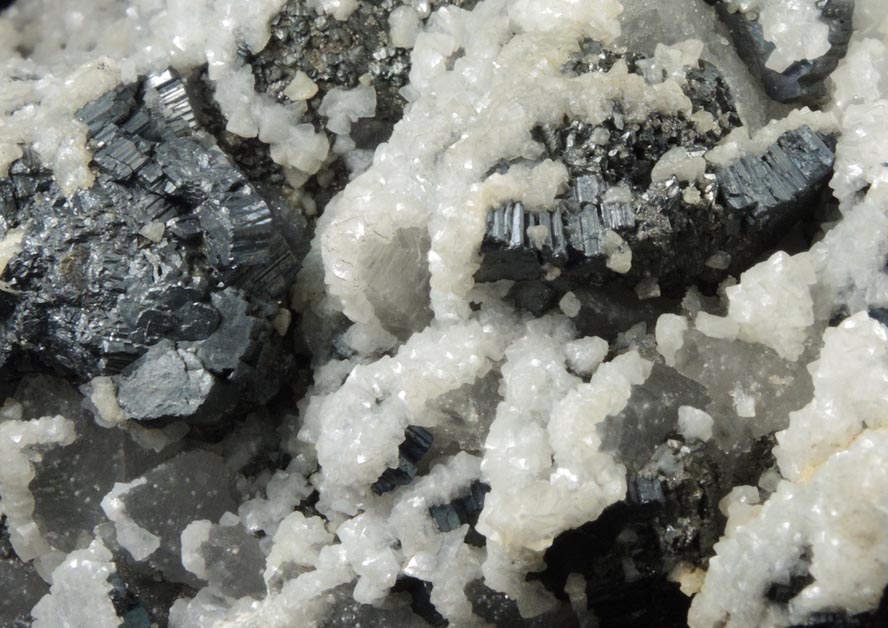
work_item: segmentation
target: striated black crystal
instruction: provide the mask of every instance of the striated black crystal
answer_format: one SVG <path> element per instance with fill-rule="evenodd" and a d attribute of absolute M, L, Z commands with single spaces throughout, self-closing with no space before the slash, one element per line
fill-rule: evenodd
<path fill-rule="evenodd" d="M 189 417 L 211 407 L 204 415 L 222 417 L 239 408 L 269 400 L 292 360 L 271 323 L 298 270 L 307 245 L 305 221 L 276 195 L 265 199 L 225 154 L 199 134 L 184 82 L 168 71 L 135 85 L 116 88 L 82 108 L 76 116 L 88 127 L 96 183 L 67 197 L 32 152 L 11 166 L 9 179 L 0 180 L 0 206 L 4 230 L 19 226 L 25 233 L 22 250 L 9 264 L 3 276 L 8 288 L 0 297 L 1 366 L 17 355 L 19 367 L 31 358 L 81 379 L 121 372 L 121 404 L 135 418 Z"/>
<path fill-rule="evenodd" d="M 529 211 L 519 202 L 510 202 L 489 212 L 486 231 L 481 247 L 483 262 L 475 277 L 480 282 L 507 279 L 523 284 L 512 289 L 515 302 L 538 314 L 567 291 L 605 283 L 633 286 L 643 279 L 656 279 L 664 294 L 678 296 L 693 282 L 715 287 L 726 274 L 741 272 L 769 247 L 775 245 L 794 223 L 811 215 L 833 169 L 835 138 L 803 126 L 786 132 L 761 155 L 747 155 L 722 168 L 708 163 L 702 180 L 687 185 L 675 177 L 652 182 L 652 170 L 659 159 L 672 148 L 681 147 L 691 156 L 702 156 L 740 123 L 729 88 L 717 68 L 703 61 L 687 71 L 685 90 L 695 113 L 707 112 L 716 123 L 704 133 L 685 115 L 670 116 L 654 113 L 642 122 L 629 122 L 616 102 L 611 118 L 597 126 L 567 119 L 560 125 L 542 125 L 533 132 L 546 149 L 546 157 L 563 162 L 569 174 L 568 190 L 544 211 Z M 564 69 L 574 72 L 600 71 L 620 56 L 589 43 Z M 608 236 L 613 231 L 632 252 L 631 269 L 624 275 L 608 267 Z M 717 268 L 706 263 L 717 253 L 729 256 L 727 268 Z M 623 57 L 632 72 L 644 73 L 639 60 L 631 54 Z"/>
<path fill-rule="evenodd" d="M 385 470 L 377 481 L 372 484 L 371 489 L 377 495 L 381 495 L 403 485 L 409 484 L 418 473 L 417 465 L 431 447 L 433 440 L 432 434 L 424 428 L 416 426 L 409 426 L 405 432 L 405 439 L 399 446 L 399 464 L 397 468 L 390 468 Z"/>
<path fill-rule="evenodd" d="M 714 282 L 726 272 L 738 272 L 781 237 L 796 222 L 808 216 L 832 173 L 834 139 L 803 126 L 785 133 L 761 156 L 746 156 L 726 167 L 708 169 L 702 203 L 690 204 L 683 199 L 683 188 L 676 179 L 635 186 L 630 200 L 607 198 L 609 172 L 574 174 L 568 194 L 551 209 L 538 212 L 527 211 L 521 203 L 511 203 L 490 212 L 482 249 L 484 258 L 475 280 L 538 281 L 544 277 L 546 264 L 562 269 L 560 276 L 546 283 L 556 295 L 578 287 L 615 281 L 633 284 L 647 277 L 655 277 L 667 292 L 678 294 L 693 281 Z M 606 232 L 615 231 L 632 250 L 632 269 L 624 276 L 607 268 Z M 728 269 L 714 269 L 706 263 L 717 252 L 726 252 L 732 257 Z M 532 242 L 527 230 L 541 227 L 544 237 Z"/>
<path fill-rule="evenodd" d="M 429 513 L 440 532 L 449 532 L 464 524 L 475 524 L 483 508 L 486 494 L 491 490 L 489 485 L 479 481 L 471 483 L 468 494 L 453 500 L 446 504 L 434 505 L 429 508 Z"/>

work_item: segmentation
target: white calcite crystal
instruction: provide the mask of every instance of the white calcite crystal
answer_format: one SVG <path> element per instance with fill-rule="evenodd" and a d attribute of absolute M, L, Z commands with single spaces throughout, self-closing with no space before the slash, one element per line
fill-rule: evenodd
<path fill-rule="evenodd" d="M 331 544 L 334 537 L 326 528 L 325 523 L 320 517 L 308 517 L 297 511 L 289 514 L 280 524 L 273 538 L 273 543 L 267 557 L 264 578 L 270 591 L 279 590 L 288 570 L 292 565 L 315 569 L 319 566 L 321 548 Z"/>
<path fill-rule="evenodd" d="M 760 18 L 765 39 L 776 45 L 766 63 L 767 68 L 780 72 L 789 67 L 793 62 L 805 60 L 815 60 L 828 52 L 830 48 L 828 25 L 820 20 L 821 10 L 816 0 L 767 0 L 762 3 L 758 14 Z"/>
<path fill-rule="evenodd" d="M 703 311 L 697 313 L 695 320 L 695 328 L 702 333 L 713 338 L 721 338 L 731 340 L 736 339 L 740 330 L 740 324 L 735 320 L 729 317 L 716 316 Z"/>
<path fill-rule="evenodd" d="M 573 292 L 567 292 L 559 302 L 559 307 L 564 314 L 570 318 L 576 317 L 579 313 L 581 309 L 581 304 L 579 300 Z"/>
<path fill-rule="evenodd" d="M 358 6 L 358 0 L 309 0 L 308 5 L 314 8 L 320 13 L 331 15 L 336 19 L 342 21 L 348 19 Z"/>
<path fill-rule="evenodd" d="M 478 320 L 470 320 L 462 324 L 428 328 L 422 333 L 414 335 L 396 354 L 369 364 L 355 366 L 338 390 L 331 394 L 312 397 L 306 411 L 299 438 L 315 446 L 327 494 L 321 498 L 333 500 L 338 487 L 369 486 L 388 468 L 398 466 L 398 448 L 408 424 L 434 428 L 434 416 L 426 413 L 427 403 L 486 374 L 494 360 L 500 360 L 509 341 L 516 332 L 514 322 L 501 312 L 482 312 Z M 357 503 L 336 505 L 337 509 L 355 512 Z M 440 353 L 437 348 L 447 346 L 447 352 Z"/>
<path fill-rule="evenodd" d="M 546 606 L 540 591 L 519 576 L 541 560 L 541 554 L 559 533 L 596 517 L 607 506 L 622 498 L 626 491 L 624 469 L 610 454 L 601 451 L 596 426 L 607 417 L 622 410 L 630 395 L 632 386 L 643 383 L 650 371 L 650 363 L 630 352 L 598 367 L 588 384 L 566 371 L 563 353 L 557 349 L 570 330 L 554 319 L 542 319 L 529 326 L 526 333 L 507 350 L 503 373 L 505 393 L 487 439 L 482 470 L 492 489 L 485 502 L 477 529 L 488 538 L 488 557 L 483 569 L 488 583 L 516 598 L 520 607 L 534 615 Z M 497 553 L 491 555 L 491 544 Z"/>
<path fill-rule="evenodd" d="M 819 359 L 810 366 L 814 377 L 814 398 L 809 405 L 790 415 L 789 427 L 777 435 L 776 455 L 783 478 L 765 504 L 737 511 L 728 505 L 729 522 L 726 537 L 716 545 L 717 556 L 712 559 L 701 593 L 691 606 L 691 626 L 708 626 L 720 623 L 731 626 L 789 625 L 815 611 L 835 607 L 863 610 L 875 606 L 888 573 L 886 557 L 885 514 L 879 498 L 888 479 L 884 449 L 888 443 L 883 412 L 879 411 L 886 374 L 887 328 L 860 313 L 824 333 L 824 345 Z M 773 582 L 786 582 L 804 560 L 811 562 L 803 566 L 815 581 L 802 590 L 785 609 L 767 601 L 763 591 Z M 806 546 L 813 559 L 803 559 Z"/>
<path fill-rule="evenodd" d="M 127 484 L 117 483 L 102 501 L 102 507 L 106 515 L 115 525 L 117 542 L 137 560 L 144 560 L 160 547 L 160 540 L 158 536 L 141 527 L 130 518 L 122 498 L 130 489 L 147 484 L 147 480 L 141 478 Z"/>
<path fill-rule="evenodd" d="M 25 232 L 21 229 L 10 229 L 0 242 L 0 274 L 5 269 L 10 260 L 20 252 Z"/>
<path fill-rule="evenodd" d="M 609 345 L 605 340 L 595 337 L 588 337 L 575 340 L 566 344 L 564 348 L 567 366 L 574 372 L 583 377 L 590 376 L 604 359 L 609 351 Z"/>
<path fill-rule="evenodd" d="M 281 523 L 303 499 L 308 498 L 312 490 L 306 478 L 299 460 L 295 460 L 284 470 L 277 470 L 268 481 L 265 487 L 265 496 L 254 497 L 240 504 L 238 508 L 238 513 L 244 526 L 253 533 L 260 532 L 273 536 Z"/>
<path fill-rule="evenodd" d="M 412 6 L 402 6 L 393 10 L 389 19 L 390 25 L 390 36 L 392 44 L 397 47 L 406 48 L 412 48 L 421 29 L 421 22 L 419 13 Z"/>
<path fill-rule="evenodd" d="M 879 390 L 888 377 L 888 328 L 861 313 L 846 320 L 836 328 L 825 330 L 823 337 L 824 344 L 818 359 L 810 365 L 815 392 L 813 400 L 803 408 L 791 414 L 788 428 L 778 433 L 775 454 L 783 476 L 794 482 L 808 476 L 834 453 L 842 449 L 860 435 L 863 429 L 884 427 L 885 417 L 883 410 L 886 400 Z"/>
<path fill-rule="evenodd" d="M 376 93 L 372 86 L 360 86 L 350 90 L 335 88 L 324 97 L 319 109 L 320 114 L 328 117 L 327 128 L 339 135 L 348 135 L 352 124 L 360 119 L 373 117 L 376 107 Z"/>
<path fill-rule="evenodd" d="M 671 366 L 675 364 L 675 356 L 684 344 L 684 335 L 688 328 L 688 322 L 684 317 L 672 314 L 663 314 L 657 320 L 655 332 L 658 352 L 662 355 L 667 365 Z"/>
<path fill-rule="evenodd" d="M 697 439 L 703 441 L 707 441 L 712 437 L 713 423 L 713 418 L 703 411 L 689 406 L 681 406 L 678 411 L 678 428 L 680 433 L 687 439 Z"/>
<path fill-rule="evenodd" d="M 730 517 L 743 517 L 742 523 L 734 524 L 729 520 L 726 535 L 716 546 L 717 555 L 712 558 L 701 592 L 694 598 L 689 617 L 690 626 L 714 626 L 745 627 L 793 624 L 813 611 L 839 607 L 858 613 L 876 606 L 888 574 L 886 520 L 884 509 L 872 496 L 885 492 L 888 475 L 884 453 L 888 436 L 883 430 L 866 430 L 846 448 L 834 454 L 799 482 L 782 481 L 767 502 L 760 506 L 748 506 L 736 514 L 733 506 L 728 509 Z M 785 609 L 768 601 L 764 593 L 772 583 L 786 582 L 798 567 L 807 570 L 815 581 L 803 589 Z M 806 546 L 812 558 L 809 565 L 801 565 Z"/>
<path fill-rule="evenodd" d="M 628 244 L 623 240 L 621 236 L 612 230 L 608 230 L 605 235 L 604 244 L 605 252 L 607 256 L 606 267 L 616 273 L 625 274 L 631 270 L 632 266 L 632 251 Z"/>
<path fill-rule="evenodd" d="M 705 172 L 706 160 L 701 156 L 691 156 L 685 148 L 676 147 L 665 153 L 655 165 L 651 173 L 652 181 L 665 181 L 675 176 L 680 181 L 690 182 L 701 178 Z"/>
<path fill-rule="evenodd" d="M 117 396 L 117 388 L 113 380 L 106 376 L 99 376 L 89 382 L 88 391 L 90 402 L 97 408 L 96 421 L 104 427 L 111 427 L 125 423 L 129 417 L 120 405 Z"/>
<path fill-rule="evenodd" d="M 0 510 L 7 520 L 10 542 L 17 555 L 26 561 L 34 560 L 36 567 L 47 576 L 63 556 L 48 543 L 32 516 L 36 500 L 28 487 L 35 476 L 35 462 L 41 459 L 41 449 L 69 445 L 75 441 L 76 434 L 73 422 L 61 416 L 53 416 L 28 421 L 8 420 L 0 423 L 0 457 L 5 462 L 0 468 Z"/>
<path fill-rule="evenodd" d="M 772 348 L 785 359 L 794 360 L 801 355 L 808 332 L 814 322 L 813 301 L 810 288 L 817 281 L 813 261 L 808 253 L 791 256 L 779 251 L 768 260 L 743 273 L 739 284 L 726 289 L 729 305 L 728 317 L 739 327 L 738 336 L 744 341 L 762 343 Z"/>
<path fill-rule="evenodd" d="M 39 601 L 32 611 L 34 628 L 55 628 L 68 625 L 72 628 L 117 628 L 121 623 L 109 594 L 113 588 L 107 579 L 117 571 L 111 553 L 100 540 L 94 540 L 86 549 L 74 551 L 52 572 L 52 585 L 49 593 Z"/>
<path fill-rule="evenodd" d="M 301 101 L 308 100 L 315 96 L 318 91 L 318 87 L 305 72 L 299 71 L 284 91 L 284 95 L 294 101 Z"/>
<path fill-rule="evenodd" d="M 639 62 L 646 79 L 651 83 L 658 83 L 670 77 L 675 78 L 682 77 L 688 67 L 696 66 L 704 49 L 704 43 L 698 40 L 689 39 L 670 46 L 659 43 L 656 46 L 652 59 L 643 60 Z"/>

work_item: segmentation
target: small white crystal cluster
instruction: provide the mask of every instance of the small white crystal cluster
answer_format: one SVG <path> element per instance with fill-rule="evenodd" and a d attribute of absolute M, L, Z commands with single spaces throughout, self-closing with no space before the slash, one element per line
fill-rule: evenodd
<path fill-rule="evenodd" d="M 748 20 L 758 20 L 762 28 L 762 33 L 766 41 L 773 44 L 774 48 L 766 62 L 767 68 L 781 73 L 795 62 L 805 60 L 812 61 L 826 54 L 830 49 L 829 28 L 820 18 L 823 3 L 813 0 L 727 0 L 728 11 L 742 13 Z"/>
<path fill-rule="evenodd" d="M 660 46 L 685 48 L 684 42 L 693 41 L 703 42 L 704 47 L 700 55 L 719 69 L 729 83 L 740 115 L 746 125 L 753 130 L 763 126 L 775 117 L 782 117 L 786 112 L 773 104 L 763 93 L 757 81 L 737 54 L 729 34 L 723 29 L 715 11 L 703 0 L 624 0 L 623 4 L 624 10 L 621 16 L 622 30 L 618 42 L 632 50 L 656 57 L 656 48 Z M 760 3 L 762 0 L 740 0 L 749 3 Z"/>
<path fill-rule="evenodd" d="M 805 60 L 815 60 L 828 52 L 830 48 L 828 25 L 820 20 L 822 3 L 812 0 L 765 0 L 760 8 L 759 15 L 765 39 L 774 44 L 775 48 L 767 60 L 766 67 L 780 73 L 796 61 Z"/>
<path fill-rule="evenodd" d="M 51 593 L 43 597 L 32 610 L 34 628 L 56 628 L 60 626 L 70 626 L 74 628 L 118 628 L 120 621 L 109 594 L 113 588 L 107 579 L 117 571 L 111 553 L 100 540 L 96 539 L 85 549 L 71 552 L 60 566 L 53 571 Z"/>
<path fill-rule="evenodd" d="M 138 76 L 171 67 L 184 73 L 206 63 L 219 105 L 228 122 L 228 130 L 243 137 L 257 137 L 271 146 L 271 157 L 283 167 L 292 186 L 299 187 L 309 175 L 316 173 L 327 158 L 331 146 L 327 136 L 301 120 L 306 110 L 305 94 L 284 105 L 254 91 L 252 70 L 239 59 L 240 47 L 259 52 L 269 40 L 269 23 L 285 0 L 260 0 L 248 2 L 207 0 L 162 2 L 139 0 L 124 3 L 110 0 L 60 6 L 51 0 L 28 0 L 17 3 L 0 18 L 0 82 L 4 87 L 0 102 L 0 174 L 5 174 L 10 163 L 21 156 L 21 146 L 33 146 L 42 161 L 51 167 L 65 192 L 92 185 L 85 126 L 72 118 L 75 111 L 122 82 L 133 82 Z M 332 12 L 340 20 L 357 2 L 325 1 L 316 3 L 318 11 Z"/>
<path fill-rule="evenodd" d="M 700 594 L 694 599 L 690 616 L 691 626 L 777 626 L 797 623 L 816 609 L 839 607 L 856 613 L 875 607 L 888 577 L 888 519 L 883 505 L 888 487 L 888 444 L 884 408 L 888 379 L 886 353 L 887 329 L 861 311 L 870 306 L 884 307 L 888 302 L 883 266 L 888 252 L 888 175 L 882 165 L 888 155 L 883 119 L 887 104 L 879 81 L 888 73 L 888 57 L 885 52 L 885 12 L 881 3 L 858 2 L 858 11 L 874 17 L 854 38 L 849 54 L 831 79 L 834 87 L 832 111 L 841 129 L 835 174 L 831 184 L 844 216 L 809 252 L 789 257 L 781 253 L 746 273 L 737 287 L 729 288 L 730 314 L 748 340 L 765 344 L 787 357 L 796 358 L 806 345 L 818 348 L 819 357 L 810 365 L 815 395 L 808 405 L 790 415 L 785 429 L 777 434 L 776 458 L 783 478 L 765 504 L 732 507 L 725 537 L 718 545 Z M 764 594 L 770 582 L 787 582 L 808 547 L 812 554 L 808 571 L 815 579 L 785 609 L 767 601 Z M 821 334 L 822 321 L 839 303 L 855 314 Z"/>
<path fill-rule="evenodd" d="M 888 414 L 885 407 L 884 387 L 888 381 L 888 329 L 861 313 L 826 331 L 820 358 L 812 364 L 815 398 L 801 410 L 790 414 L 789 428 L 778 433 L 776 454 L 782 478 L 767 502 L 759 505 L 757 489 L 751 503 L 731 505 L 725 537 L 716 545 L 717 556 L 712 559 L 700 594 L 694 599 L 690 616 L 691 626 L 776 626 L 800 623 L 813 611 L 826 608 L 844 608 L 855 614 L 877 606 L 888 575 L 888 519 L 883 500 L 888 490 Z M 801 565 L 815 578 L 790 603 L 788 609 L 768 601 L 764 594 L 771 582 L 787 582 Z M 802 558 L 807 548 L 812 558 Z"/>
<path fill-rule="evenodd" d="M 34 499 L 29 486 L 35 475 L 34 463 L 40 460 L 40 448 L 69 445 L 76 439 L 74 423 L 60 416 L 54 416 L 28 421 L 9 419 L 0 422 L 0 457 L 4 462 L 0 471 L 0 495 L 3 501 L 2 512 L 6 516 L 11 542 L 18 556 L 26 561 L 34 561 L 34 565 L 43 578 L 48 578 L 51 571 L 64 557 L 54 550 L 43 537 L 40 530 L 33 520 Z"/>
<path fill-rule="evenodd" d="M 660 1 L 644 31 L 644 0 L 625 2 L 634 37 L 658 37 L 670 15 L 681 38 L 650 50 L 646 77 L 629 73 L 621 61 L 608 71 L 570 78 L 560 68 L 585 36 L 610 44 L 622 34 L 617 0 L 484 0 L 472 12 L 444 6 L 419 28 L 424 2 L 405 3 L 391 18 L 392 39 L 413 47 L 407 113 L 369 167 L 326 207 L 297 289 L 297 305 L 308 321 L 349 319 L 341 340 L 349 357 L 316 365 L 312 389 L 280 433 L 238 432 L 213 450 L 232 470 L 266 439 L 281 440 L 292 461 L 284 472 L 238 483 L 241 505 L 213 521 L 201 516 L 181 527 L 181 565 L 203 588 L 172 606 L 169 625 L 179 628 L 262 628 L 319 626 L 345 594 L 362 604 L 382 604 L 401 573 L 433 584 L 431 602 L 454 627 L 481 626 L 465 589 L 475 579 L 510 597 L 524 616 L 538 616 L 557 604 L 554 596 L 526 574 L 543 569 L 543 554 L 559 534 L 593 519 L 627 495 L 626 462 L 602 440 L 656 367 L 674 369 L 708 388 L 710 406 L 679 405 L 675 432 L 686 440 L 731 449 L 776 431 L 776 466 L 754 487 L 736 487 L 722 504 L 729 523 L 706 569 L 676 575 L 693 599 L 689 621 L 694 628 L 786 626 L 822 609 L 872 610 L 888 580 L 888 328 L 868 317 L 866 308 L 888 306 L 888 281 L 883 269 L 888 250 L 887 28 L 863 24 L 832 81 L 833 101 L 827 112 L 795 111 L 784 119 L 738 131 L 705 156 L 672 150 L 657 165 L 655 178 L 697 179 L 707 163 L 724 165 L 745 154 L 761 152 L 783 131 L 803 125 L 841 132 L 832 187 L 843 215 L 807 253 L 776 253 L 724 286 L 716 306 L 690 292 L 680 314 L 663 314 L 652 330 L 634 328 L 619 349 L 574 327 L 582 302 L 570 292 L 554 312 L 536 320 L 506 304 L 507 283 L 474 286 L 487 210 L 505 200 L 521 199 L 530 210 L 544 207 L 564 189 L 565 165 L 545 159 L 531 129 L 569 116 L 595 124 L 607 118 L 617 100 L 630 120 L 656 113 L 691 113 L 681 87 L 683 68 L 717 49 L 697 0 Z M 301 122 L 302 111 L 318 87 L 299 75 L 287 89 L 288 106 L 254 93 L 250 69 L 236 58 L 239 43 L 258 51 L 268 37 L 267 24 L 282 2 L 172 1 L 94 2 L 76 10 L 24 1 L 0 21 L 0 113 L 0 168 L 19 156 L 20 145 L 33 145 L 67 189 L 90 185 L 83 129 L 71 119 L 72 111 L 120 81 L 166 65 L 185 69 L 208 61 L 218 100 L 233 132 L 266 142 L 296 183 L 327 158 L 327 138 Z M 0 501 L 16 553 L 53 585 L 34 610 L 35 626 L 115 626 L 120 623 L 108 596 L 116 548 L 139 560 L 153 556 L 162 543 L 127 510 L 126 496 L 147 484 L 144 472 L 114 486 L 101 502 L 108 520 L 67 557 L 50 547 L 36 524 L 30 483 L 43 452 L 75 442 L 75 425 L 60 416 L 23 421 L 21 408 L 9 400 L 0 411 Z M 757 11 L 781 54 L 774 65 L 819 53 L 822 33 L 810 22 L 813 0 L 736 3 Z M 421 474 L 412 483 L 380 497 L 369 489 L 385 470 L 396 466 L 407 426 L 427 427 L 437 438 Z M 483 549 L 466 543 L 468 524 L 441 533 L 428 510 L 463 496 L 478 479 L 491 486 L 476 529 L 488 539 Z M 214 536 L 244 530 L 233 554 L 256 552 L 264 595 L 240 595 L 223 568 L 209 562 Z M 374 115 L 375 93 L 331 90 L 321 106 L 331 132 L 344 135 L 358 118 Z M 109 381 L 94 380 L 88 393 L 103 428 L 131 430 L 140 443 L 150 443 L 121 413 Z M 814 580 L 786 606 L 767 601 L 767 587 L 807 572 Z M 356 8 L 353 1 L 320 0 L 311 6 L 340 20 Z M 756 108 L 745 73 L 727 74 L 748 108 Z M 578 609 L 586 595 L 581 576 L 573 574 L 565 591 Z M 884 20 L 888 13 L 877 0 L 860 1 L 860 14 Z M 614 269 L 631 267 L 631 253 L 614 246 Z M 18 245 L 12 233 L 0 244 L 1 260 Z M 840 305 L 851 315 L 835 328 L 828 323 Z M 314 511 L 294 510 L 316 490 Z M 154 449 L 179 446 L 165 434 Z M 513 163 L 505 173 L 487 174 L 500 162 Z"/>

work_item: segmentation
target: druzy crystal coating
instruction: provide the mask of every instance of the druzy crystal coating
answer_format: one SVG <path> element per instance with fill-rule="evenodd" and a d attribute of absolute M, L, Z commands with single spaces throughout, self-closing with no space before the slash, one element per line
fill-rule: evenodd
<path fill-rule="evenodd" d="M 52 628 L 531 627 L 879 627 L 888 625 L 888 313 L 888 99 L 888 5 L 877 0 L 129 0 L 17 0 L 0 9 L 0 586 L 0 626 Z"/>

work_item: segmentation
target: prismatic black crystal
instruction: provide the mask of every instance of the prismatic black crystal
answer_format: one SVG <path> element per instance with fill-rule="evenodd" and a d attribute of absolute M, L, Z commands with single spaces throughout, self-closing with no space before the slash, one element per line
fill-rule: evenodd
<path fill-rule="evenodd" d="M 750 450 L 733 459 L 710 444 L 689 446 L 670 439 L 661 446 L 681 459 L 680 471 L 672 473 L 658 471 L 654 462 L 638 473 L 627 473 L 627 499 L 607 508 L 598 519 L 558 536 L 545 553 L 546 570 L 529 576 L 540 581 L 553 592 L 563 591 L 569 574 L 583 574 L 586 599 L 602 625 L 626 627 L 657 626 L 686 627 L 689 600 L 668 577 L 674 567 L 683 562 L 694 564 L 709 553 L 721 534 L 725 521 L 718 509 L 719 500 L 737 483 L 750 480 L 772 460 L 769 449 L 774 444 L 767 440 L 755 443 Z M 655 606 L 648 602 L 655 598 L 659 601 Z"/>
<path fill-rule="evenodd" d="M 794 223 L 809 216 L 833 169 L 835 139 L 803 125 L 782 134 L 762 155 L 745 155 L 733 163 L 717 166 L 707 162 L 701 180 L 685 183 L 675 176 L 652 178 L 655 163 L 673 148 L 683 148 L 689 157 L 700 157 L 740 123 L 725 81 L 713 66 L 705 62 L 688 71 L 685 91 L 696 113 L 707 112 L 715 121 L 712 129 L 703 133 L 686 117 L 654 114 L 642 123 L 627 123 L 617 108 L 611 120 L 597 126 L 566 119 L 561 127 L 539 126 L 536 134 L 547 150 L 547 157 L 565 162 L 570 177 L 568 190 L 550 209 L 532 212 L 516 201 L 490 211 L 482 247 L 483 261 L 475 279 L 479 281 L 511 280 L 521 282 L 514 290 L 517 302 L 543 300 L 583 286 L 616 282 L 633 286 L 645 279 L 654 279 L 666 294 L 679 295 L 693 282 L 715 285 L 729 273 L 740 273 L 760 254 L 775 244 Z M 622 247 L 631 251 L 631 268 L 623 269 L 610 265 L 610 255 Z M 634 58 L 629 58 L 630 68 L 641 71 Z"/>
<path fill-rule="evenodd" d="M 109 594 L 118 616 L 123 619 L 122 628 L 149 628 L 152 624 L 149 613 L 122 579 L 117 574 L 108 578 L 113 587 Z"/>
<path fill-rule="evenodd" d="M 490 491 L 489 485 L 476 481 L 471 484 L 467 495 L 457 498 L 446 504 L 433 505 L 429 509 L 429 514 L 434 520 L 439 530 L 443 532 L 448 532 L 455 529 L 464 524 L 468 523 L 474 525 L 483 508 L 486 494 Z"/>
<path fill-rule="evenodd" d="M 282 199 L 264 197 L 211 141 L 198 132 L 183 83 L 169 72 L 138 85 L 119 87 L 84 107 L 77 116 L 88 128 L 96 181 L 93 187 L 66 197 L 32 152 L 11 166 L 9 179 L 0 181 L 0 218 L 4 232 L 17 227 L 25 233 L 20 253 L 11 260 L 3 276 L 6 288 L 0 295 L 0 325 L 6 343 L 0 348 L 0 365 L 23 367 L 31 359 L 83 379 L 125 371 L 121 378 L 122 406 L 136 418 L 187 417 L 212 404 L 216 418 L 243 404 L 262 403 L 274 395 L 290 360 L 272 323 L 295 275 L 308 242 L 303 223 L 279 225 Z"/>
<path fill-rule="evenodd" d="M 416 426 L 409 426 L 405 432 L 405 439 L 399 447 L 399 464 L 397 468 L 390 468 L 385 470 L 380 477 L 371 487 L 372 491 L 377 495 L 381 495 L 403 485 L 409 484 L 418 473 L 417 465 L 431 447 L 433 440 L 432 434 L 424 428 Z"/>

